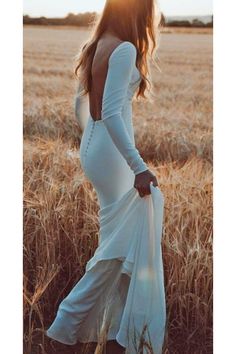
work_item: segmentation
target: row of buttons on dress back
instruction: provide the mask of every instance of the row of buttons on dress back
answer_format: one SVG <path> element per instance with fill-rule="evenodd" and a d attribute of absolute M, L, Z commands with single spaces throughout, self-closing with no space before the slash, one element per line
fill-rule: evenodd
<path fill-rule="evenodd" d="M 86 155 L 88 150 L 89 144 L 90 142 L 92 137 L 95 125 L 95 123 L 93 120 L 92 125 L 90 133 L 88 140 L 87 145 L 85 152 Z"/>

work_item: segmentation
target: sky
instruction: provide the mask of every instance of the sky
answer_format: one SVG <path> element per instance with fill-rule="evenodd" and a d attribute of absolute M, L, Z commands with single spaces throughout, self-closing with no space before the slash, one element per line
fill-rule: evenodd
<path fill-rule="evenodd" d="M 70 12 L 75 13 L 90 11 L 94 11 L 99 12 L 104 8 L 105 0 L 23 0 L 23 9 L 24 15 L 29 15 L 33 17 L 45 16 L 46 17 L 63 17 Z M 179 16 L 208 15 L 212 15 L 213 11 L 212 6 L 213 8 L 212 1 L 214 0 L 159 0 L 158 2 L 161 10 L 165 16 Z"/>

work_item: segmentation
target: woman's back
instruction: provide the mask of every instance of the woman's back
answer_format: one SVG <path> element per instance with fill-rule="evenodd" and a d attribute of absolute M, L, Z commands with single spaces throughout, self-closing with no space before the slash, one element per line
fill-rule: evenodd
<path fill-rule="evenodd" d="M 105 83 L 107 74 L 109 57 L 113 51 L 122 41 L 118 38 L 110 34 L 106 34 L 99 39 L 96 50 L 93 60 L 91 71 L 91 90 L 89 94 L 89 98 L 90 112 L 94 120 L 100 120 L 101 118 L 102 104 L 102 100 Z"/>

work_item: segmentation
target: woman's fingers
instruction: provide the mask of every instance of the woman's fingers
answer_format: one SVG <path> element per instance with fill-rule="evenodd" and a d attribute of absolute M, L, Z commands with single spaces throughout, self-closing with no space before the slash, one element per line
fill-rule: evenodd
<path fill-rule="evenodd" d="M 145 194 L 147 195 L 151 194 L 150 185 L 150 183 L 148 183 L 145 189 Z"/>
<path fill-rule="evenodd" d="M 140 197 L 143 197 L 147 195 L 151 194 L 150 188 L 150 184 L 146 184 L 144 185 L 138 189 Z"/>
<path fill-rule="evenodd" d="M 159 186 L 158 185 L 158 182 L 156 177 L 154 176 L 152 180 L 154 188 L 155 187 Z"/>
<path fill-rule="evenodd" d="M 139 188 L 139 193 L 140 197 L 144 197 L 146 194 L 145 189 L 143 186 Z"/>

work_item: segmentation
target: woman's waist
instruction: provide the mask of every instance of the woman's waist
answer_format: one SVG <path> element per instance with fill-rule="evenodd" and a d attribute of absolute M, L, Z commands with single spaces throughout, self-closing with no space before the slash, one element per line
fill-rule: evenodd
<path fill-rule="evenodd" d="M 80 149 L 85 150 L 87 150 L 92 147 L 94 149 L 101 152 L 105 150 L 109 151 L 110 153 L 114 148 L 114 150 L 118 150 L 117 149 L 103 121 L 103 120 L 94 121 L 92 117 L 90 116 L 89 115 L 88 122 L 84 131 L 83 132 L 81 141 L 80 145 Z M 132 125 L 130 125 L 128 121 L 125 121 L 125 125 L 131 141 L 134 142 L 134 135 Z"/>
<path fill-rule="evenodd" d="M 99 119 L 95 120 L 90 113 L 88 117 L 88 122 L 84 131 L 85 132 L 88 130 L 96 130 L 96 131 L 101 129 L 106 131 L 106 127 L 103 119 Z M 122 114 L 121 117 L 124 123 L 126 128 L 131 136 L 133 134 L 132 115 L 126 114 Z M 112 117 L 110 118 L 106 118 L 108 119 L 112 119 Z"/>

